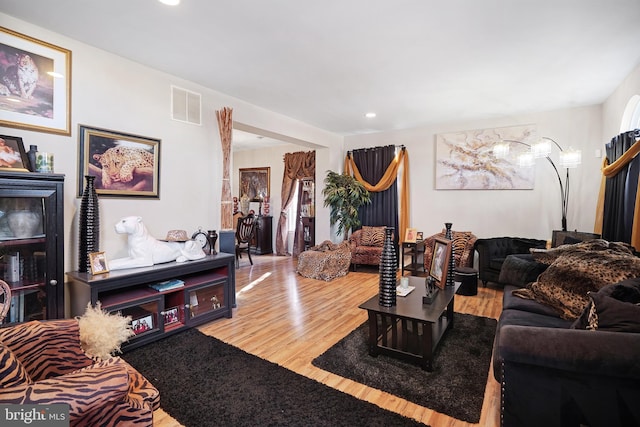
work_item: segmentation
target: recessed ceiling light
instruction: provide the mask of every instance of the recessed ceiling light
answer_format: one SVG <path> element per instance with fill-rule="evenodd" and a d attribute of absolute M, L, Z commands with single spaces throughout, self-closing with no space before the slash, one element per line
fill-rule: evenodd
<path fill-rule="evenodd" d="M 368 118 L 372 118 L 376 117 L 376 113 L 374 112 L 369 112 L 365 114 L 365 117 Z"/>
<path fill-rule="evenodd" d="M 180 2 L 180 0 L 158 0 L 162 3 L 167 5 L 174 6 L 178 5 Z"/>

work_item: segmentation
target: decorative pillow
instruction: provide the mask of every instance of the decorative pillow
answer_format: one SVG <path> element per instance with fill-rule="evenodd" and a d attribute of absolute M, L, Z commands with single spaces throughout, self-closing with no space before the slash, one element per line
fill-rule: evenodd
<path fill-rule="evenodd" d="M 134 333 L 131 326 L 131 316 L 124 317 L 120 313 L 112 314 L 102 309 L 99 301 L 94 309 L 88 302 L 86 311 L 78 320 L 80 332 L 80 340 L 82 348 L 88 356 L 103 359 L 107 359 L 115 352 L 121 353 L 120 348 L 121 344 L 127 341 Z"/>
<path fill-rule="evenodd" d="M 604 330 L 624 332 L 633 332 L 640 333 L 640 278 L 635 278 L 622 281 L 622 282 L 606 286 L 595 293 L 589 293 L 590 301 L 581 315 L 574 323 L 571 327 L 575 329 L 581 329 Z"/>
<path fill-rule="evenodd" d="M 384 245 L 385 233 L 385 227 L 379 227 L 363 226 L 362 229 L 361 244 L 364 246 L 372 246 L 381 247 Z"/>
<path fill-rule="evenodd" d="M 32 382 L 21 362 L 17 359 L 12 351 L 0 342 L 0 388 L 6 388 L 23 384 L 31 384 Z"/>
<path fill-rule="evenodd" d="M 596 292 L 606 285 L 616 283 L 629 278 L 640 277 L 640 258 L 636 257 L 624 249 L 624 245 L 610 244 L 602 240 L 610 249 L 602 249 L 603 243 L 598 243 L 595 250 L 586 250 L 577 247 L 584 243 L 562 246 L 558 248 L 577 248 L 573 250 L 566 250 L 539 276 L 537 281 L 531 284 L 527 288 L 513 291 L 514 295 L 528 299 L 532 299 L 555 308 L 563 318 L 574 319 L 579 317 L 589 302 L 588 292 Z"/>
<path fill-rule="evenodd" d="M 636 304 L 620 301 L 608 296 L 603 295 L 596 293 L 591 294 L 594 310 L 590 310 L 589 323 L 589 329 L 598 330 L 607 330 L 611 331 L 640 333 L 640 304 Z"/>

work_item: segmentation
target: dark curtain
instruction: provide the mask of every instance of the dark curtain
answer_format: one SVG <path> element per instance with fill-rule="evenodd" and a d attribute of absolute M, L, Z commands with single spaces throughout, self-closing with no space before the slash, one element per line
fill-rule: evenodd
<path fill-rule="evenodd" d="M 638 184 L 638 175 L 640 171 L 640 158 L 636 157 L 627 164 L 617 175 L 606 178 L 603 213 L 602 239 L 631 243 L 634 214 Z M 610 143 L 606 144 L 607 161 L 611 164 L 622 156 L 632 146 L 636 143 L 637 131 L 629 131 L 612 138 Z"/>
<path fill-rule="evenodd" d="M 387 226 L 394 227 L 394 241 L 398 243 L 398 198 L 397 179 L 388 189 L 381 192 L 370 192 L 371 203 L 360 208 L 359 211 L 359 218 L 362 225 L 373 226 Z M 354 150 L 352 154 L 354 161 L 364 180 L 373 185 L 378 183 L 393 160 L 395 156 L 395 146 L 391 145 L 384 147 L 379 147 Z"/>

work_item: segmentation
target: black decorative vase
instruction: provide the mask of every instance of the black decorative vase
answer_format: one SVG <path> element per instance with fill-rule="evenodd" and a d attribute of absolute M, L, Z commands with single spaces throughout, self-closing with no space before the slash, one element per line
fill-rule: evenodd
<path fill-rule="evenodd" d="M 445 238 L 452 242 L 451 249 L 449 264 L 447 271 L 446 284 L 448 286 L 454 286 L 455 264 L 454 249 L 453 242 L 452 227 L 452 223 L 445 223 L 446 230 L 445 233 Z"/>
<path fill-rule="evenodd" d="M 36 145 L 30 145 L 30 149 L 27 153 L 27 156 L 29 160 L 29 171 L 34 172 L 36 172 L 36 154 L 38 150 Z"/>
<path fill-rule="evenodd" d="M 90 272 L 90 265 L 89 254 L 99 250 L 99 211 L 98 198 L 94 184 L 95 176 L 85 176 L 86 184 L 81 200 L 79 222 L 79 244 L 78 248 L 79 258 L 78 272 Z"/>
<path fill-rule="evenodd" d="M 215 245 L 217 241 L 218 237 L 218 235 L 215 230 L 210 230 L 208 231 L 208 235 L 207 237 L 209 241 L 209 251 L 211 255 L 214 255 L 218 253 L 215 249 Z"/>
<path fill-rule="evenodd" d="M 397 259 L 392 237 L 394 228 L 392 227 L 386 227 L 385 232 L 385 238 L 379 266 L 379 305 L 387 307 L 396 306 L 396 293 Z"/>

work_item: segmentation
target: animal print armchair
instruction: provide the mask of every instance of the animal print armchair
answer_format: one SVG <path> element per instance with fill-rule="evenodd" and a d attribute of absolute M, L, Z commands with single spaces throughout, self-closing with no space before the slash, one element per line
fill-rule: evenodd
<path fill-rule="evenodd" d="M 70 408 L 69 417 L 71 426 L 109 426 L 127 425 L 153 426 L 153 411 L 159 407 L 159 392 L 143 376 L 121 358 L 113 357 L 103 360 L 89 358 L 81 348 L 79 322 L 75 319 L 35 321 L 0 328 L 0 404 L 68 404 Z"/>
<path fill-rule="evenodd" d="M 454 252 L 455 267 L 472 267 L 474 260 L 474 245 L 477 239 L 477 238 L 472 232 L 466 231 L 452 231 L 452 244 Z M 431 267 L 435 238 L 445 238 L 445 228 L 439 233 L 435 234 L 425 239 L 424 267 L 427 272 Z"/>
<path fill-rule="evenodd" d="M 385 236 L 385 226 L 374 227 L 370 226 L 363 226 L 361 229 L 354 231 L 348 239 L 351 250 L 351 262 L 355 272 L 357 265 L 379 265 L 383 248 Z"/>

